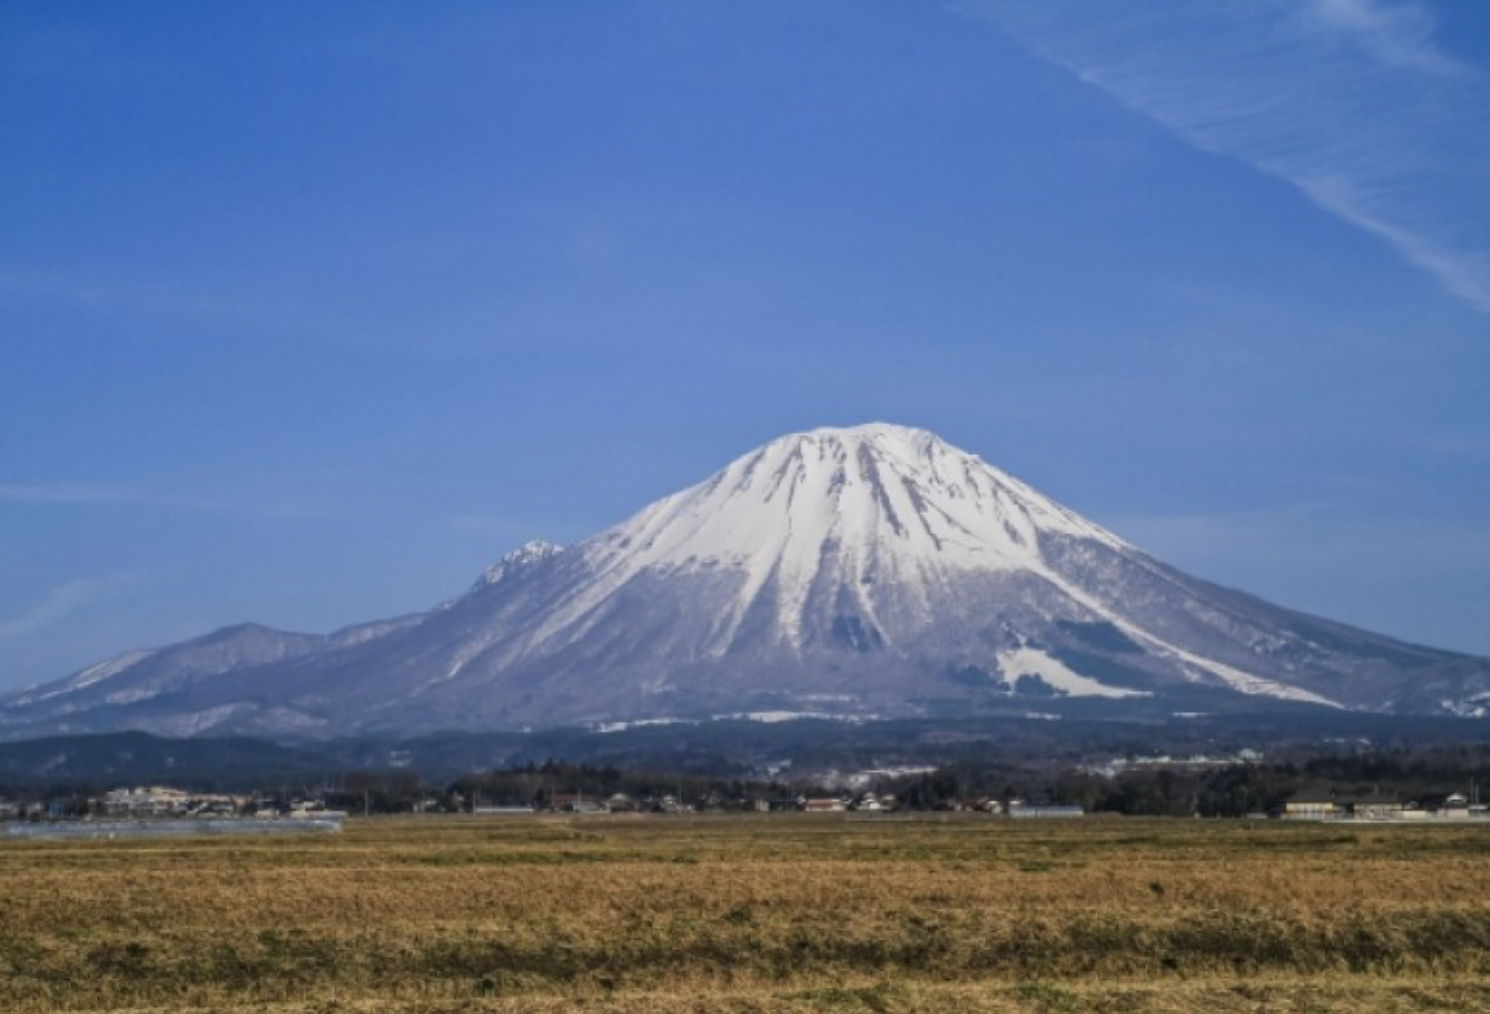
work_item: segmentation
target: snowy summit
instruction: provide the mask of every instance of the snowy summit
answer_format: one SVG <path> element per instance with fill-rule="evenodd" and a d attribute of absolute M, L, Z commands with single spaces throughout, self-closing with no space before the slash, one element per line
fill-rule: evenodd
<path fill-rule="evenodd" d="M 698 485 L 657 502 L 580 547 L 596 571 L 595 588 L 552 622 L 557 625 L 646 570 L 673 572 L 727 568 L 745 575 L 718 635 L 727 640 L 763 595 L 773 601 L 781 630 L 797 645 L 809 594 L 825 580 L 837 583 L 863 616 L 875 616 L 873 585 L 920 589 L 923 603 L 933 598 L 923 590 L 968 570 L 1041 570 L 1040 539 L 1051 534 L 1088 539 L 1117 550 L 1125 547 L 1120 539 L 1045 498 L 1017 480 L 925 430 L 875 423 L 847 428 L 824 428 L 780 438 L 738 459 Z"/>

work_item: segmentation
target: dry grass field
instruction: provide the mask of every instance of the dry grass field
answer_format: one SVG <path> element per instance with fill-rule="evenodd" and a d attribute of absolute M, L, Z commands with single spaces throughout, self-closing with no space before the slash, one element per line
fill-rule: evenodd
<path fill-rule="evenodd" d="M 1057 824 L 966 816 L 910 819 L 785 815 L 769 817 L 430 818 L 353 821 L 343 835 L 308 838 L 0 844 L 0 1011 L 13 1012 L 100 1010 L 429 1011 L 682 1011 L 1300 1012 L 1490 1011 L 1490 828 L 1329 826 L 1095 819 Z"/>

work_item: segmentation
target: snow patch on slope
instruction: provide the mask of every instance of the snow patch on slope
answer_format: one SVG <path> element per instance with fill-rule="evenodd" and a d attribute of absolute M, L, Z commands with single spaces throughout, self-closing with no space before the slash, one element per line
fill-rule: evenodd
<path fill-rule="evenodd" d="M 736 712 L 711 716 L 711 720 L 747 721 L 763 724 L 777 724 L 786 722 L 812 720 L 842 722 L 850 724 L 859 724 L 866 721 L 876 721 L 881 716 L 852 713 L 847 714 L 831 712 L 808 711 L 768 710 L 766 711 Z"/>
<path fill-rule="evenodd" d="M 54 689 L 45 693 L 22 695 L 9 702 L 9 706 L 18 706 L 32 704 L 84 689 L 118 674 L 155 654 L 153 650 L 132 650 L 84 669 L 71 679 Z"/>
<path fill-rule="evenodd" d="M 1234 690 L 1249 695 L 1271 697 L 1338 708 L 1345 706 L 1318 694 L 1254 675 L 1231 666 L 1198 655 L 1175 646 L 1116 613 L 1097 599 L 1066 581 L 1042 565 L 1036 568 L 1041 577 L 1055 585 L 1064 594 L 1119 629 L 1123 633 L 1161 655 L 1184 663 L 1218 678 Z"/>
<path fill-rule="evenodd" d="M 236 702 L 190 712 L 182 712 L 151 720 L 149 731 L 162 735 L 184 737 L 199 735 L 237 715 L 258 710 L 255 705 L 243 702 Z"/>
<path fill-rule="evenodd" d="M 1143 697 L 1152 696 L 1149 692 L 1111 686 L 1076 673 L 1059 660 L 1038 649 L 1024 646 L 1018 649 L 997 653 L 998 666 L 1006 684 L 1012 687 L 1019 676 L 1036 675 L 1047 685 L 1072 697 L 1094 696 L 1108 698 Z"/>

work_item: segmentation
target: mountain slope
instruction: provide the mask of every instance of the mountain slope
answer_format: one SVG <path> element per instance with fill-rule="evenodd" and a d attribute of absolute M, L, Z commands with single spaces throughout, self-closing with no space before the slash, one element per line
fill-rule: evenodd
<path fill-rule="evenodd" d="M 499 728 L 694 718 L 747 713 L 887 717 L 958 715 L 1071 705 L 1121 712 L 1246 706 L 1248 700 L 1376 711 L 1478 713 L 1490 699 L 1490 661 L 1406 644 L 1287 610 L 1177 572 L 979 459 L 924 431 L 878 424 L 789 435 L 745 455 L 705 480 L 566 550 L 534 543 L 506 557 L 461 598 L 428 613 L 319 638 L 240 627 L 160 652 L 130 655 L 0 703 L 0 735 L 131 727 L 154 731 L 321 735 L 378 729 Z"/>

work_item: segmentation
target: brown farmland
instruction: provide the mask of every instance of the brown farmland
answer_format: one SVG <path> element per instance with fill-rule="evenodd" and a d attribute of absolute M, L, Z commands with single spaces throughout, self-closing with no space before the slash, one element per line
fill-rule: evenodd
<path fill-rule="evenodd" d="M 1490 827 L 1402 827 L 1102 819 L 1045 824 L 960 815 L 940 820 L 784 815 L 768 817 L 427 818 L 353 821 L 343 835 L 291 840 L 237 839 L 62 843 L 0 842 L 0 1010 L 22 1012 L 94 1010 L 455 1011 L 736 1011 L 1325 1012 L 1490 1010 Z"/>

